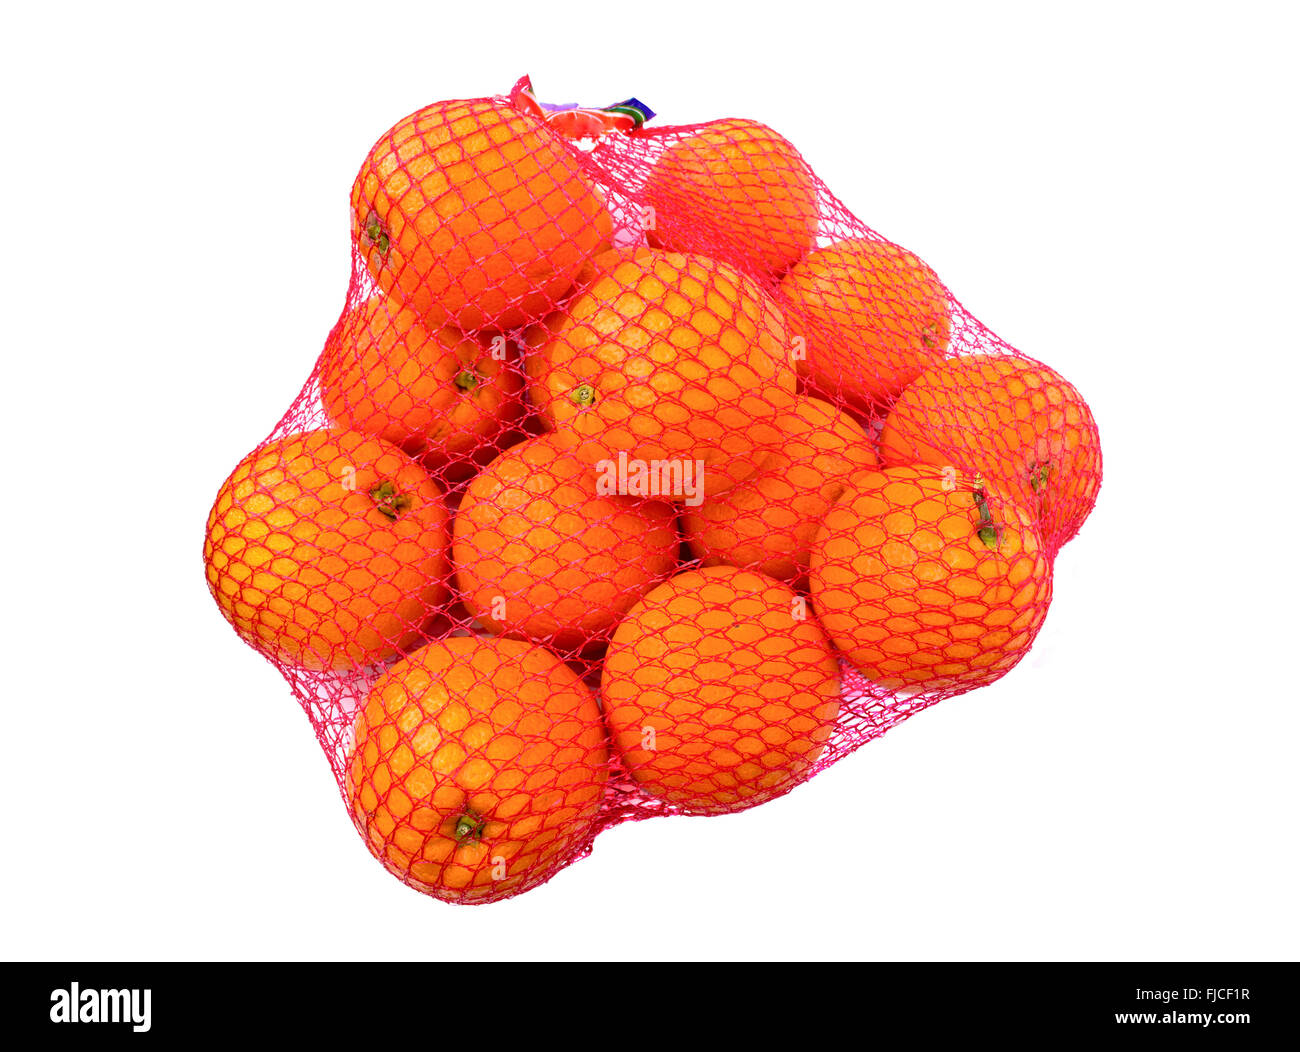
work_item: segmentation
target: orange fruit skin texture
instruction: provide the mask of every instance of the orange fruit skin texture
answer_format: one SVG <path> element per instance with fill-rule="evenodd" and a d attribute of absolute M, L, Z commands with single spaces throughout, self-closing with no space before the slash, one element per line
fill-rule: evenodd
<path fill-rule="evenodd" d="M 378 679 L 358 713 L 345 779 L 345 795 L 371 853 L 394 875 L 416 889 L 442 900 L 463 903 L 491 902 L 527 890 L 546 879 L 588 840 L 607 778 L 607 743 L 596 698 L 569 668 L 547 650 L 521 641 L 493 638 L 458 637 L 432 642 L 407 657 Z"/>
<path fill-rule="evenodd" d="M 601 194 L 564 141 L 538 121 L 490 99 L 434 103 L 400 121 L 374 144 L 351 189 L 353 242 L 381 290 L 400 296 L 435 329 L 448 322 L 466 330 L 514 328 L 552 311 L 571 286 L 586 258 L 611 239 L 612 219 Z"/>
<path fill-rule="evenodd" d="M 823 401 L 809 397 L 798 397 L 793 408 L 777 421 L 778 440 L 766 449 L 755 473 L 725 492 L 706 500 L 699 508 L 683 508 L 682 528 L 692 552 L 705 565 L 725 564 L 751 569 L 796 585 L 804 583 L 812 541 L 827 511 L 842 493 L 852 472 L 878 464 L 870 437 L 850 415 Z"/>
<path fill-rule="evenodd" d="M 421 627 L 449 597 L 449 519 L 442 491 L 424 469 L 388 442 L 354 432 L 328 429 L 297 434 L 269 442 L 243 459 L 219 490 L 208 520 L 204 554 L 207 581 L 223 614 L 244 640 L 281 662 L 311 669 L 353 669 L 392 657 L 418 639 Z M 404 497 L 404 506 L 390 519 L 371 492 L 386 482 Z"/>
<path fill-rule="evenodd" d="M 845 400 L 864 411 L 885 410 L 900 392 L 930 366 L 942 359 L 951 335 L 951 318 L 946 291 L 933 271 L 912 253 L 888 243 L 857 237 L 815 251 L 791 268 L 782 280 L 780 290 L 788 309 L 791 335 L 805 337 L 805 354 L 795 357 L 798 370 L 816 391 L 836 401 Z"/>
<path fill-rule="evenodd" d="M 859 472 L 827 516 L 814 542 L 810 560 L 809 589 L 814 609 L 834 644 L 860 672 L 886 688 L 915 690 L 983 686 L 1009 670 L 1030 646 L 1051 602 L 1052 572 L 1030 515 L 984 486 L 987 506 L 998 536 L 993 550 L 979 536 L 981 518 L 974 479 L 924 465 Z"/>
<path fill-rule="evenodd" d="M 429 470 L 455 476 L 473 472 L 474 458 L 491 454 L 492 443 L 523 416 L 523 376 L 502 350 L 495 354 L 492 339 L 468 337 L 449 326 L 430 332 L 416 312 L 390 297 L 375 295 L 348 312 L 327 343 L 320 367 L 321 399 L 335 425 L 381 437 L 421 460 Z"/>
<path fill-rule="evenodd" d="M 551 313 L 539 321 L 526 327 L 521 335 L 520 344 L 523 354 L 523 368 L 528 385 L 543 383 L 546 370 L 546 360 L 543 349 L 571 324 L 569 311 L 562 309 Z M 611 248 L 604 250 L 587 261 L 575 281 L 575 289 L 579 292 L 586 291 L 598 278 L 609 277 L 623 262 L 634 261 L 650 265 L 659 255 L 656 250 L 641 246 Z M 534 397 L 531 401 L 540 402 L 540 397 Z"/>
<path fill-rule="evenodd" d="M 743 262 L 755 272 L 780 273 L 814 247 L 820 218 L 815 183 L 810 169 L 788 141 L 765 125 L 748 119 L 721 120 L 667 147 L 650 174 L 643 199 L 655 209 L 655 226 L 646 233 L 650 245 L 674 251 L 725 255 Z"/>
<path fill-rule="evenodd" d="M 615 459 L 620 450 L 641 461 L 703 461 L 703 492 L 718 493 L 753 468 L 756 429 L 770 428 L 780 411 L 790 406 L 797 385 L 780 308 L 753 281 L 726 265 L 706 258 L 641 249 L 597 276 L 559 315 L 530 335 L 529 395 L 550 430 L 565 429 L 578 440 L 577 454 L 594 467 Z M 585 405 L 576 400 L 576 392 L 590 386 L 594 400 Z"/>
<path fill-rule="evenodd" d="M 457 584 L 466 607 L 480 623 L 493 632 L 548 642 L 562 650 L 579 649 L 608 633 L 632 604 L 677 567 L 679 548 L 674 506 L 669 502 L 598 493 L 596 472 L 564 446 L 562 437 L 553 433 L 526 440 L 501 454 L 470 483 L 453 523 L 453 554 Z M 494 600 L 503 600 L 504 618 L 492 617 Z"/>
<path fill-rule="evenodd" d="M 694 814 L 717 814 L 745 809 L 777 796 L 797 784 L 823 751 L 839 709 L 838 661 L 829 640 L 803 599 L 786 584 L 765 576 L 725 565 L 683 572 L 651 591 L 617 627 L 603 667 L 601 691 L 607 722 L 617 750 L 641 788 Z"/>
<path fill-rule="evenodd" d="M 955 463 L 995 483 L 1008 497 L 1034 513 L 1045 544 L 1053 553 L 1078 532 L 1094 505 L 1101 478 L 1101 453 L 1097 428 L 1087 404 L 1071 384 L 1049 367 L 1006 354 L 958 356 L 930 369 L 904 392 L 884 423 L 878 446 L 884 464 L 922 462 L 939 465 Z"/>
<path fill-rule="evenodd" d="M 530 384 L 540 382 L 544 373 L 545 360 L 540 351 L 553 339 L 568 327 L 570 315 L 567 309 L 560 309 L 549 314 L 541 320 L 526 327 L 521 334 L 520 345 L 524 352 L 523 359 L 524 372 Z M 650 266 L 659 256 L 658 251 L 642 246 L 608 248 L 591 257 L 584 265 L 575 280 L 575 292 L 584 292 L 599 278 L 609 277 L 623 262 L 634 261 Z"/>

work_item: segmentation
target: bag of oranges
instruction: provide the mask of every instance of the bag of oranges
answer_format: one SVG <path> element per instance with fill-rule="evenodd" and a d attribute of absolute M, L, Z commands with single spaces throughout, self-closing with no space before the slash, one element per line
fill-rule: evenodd
<path fill-rule="evenodd" d="M 752 119 L 650 129 L 651 112 L 635 99 L 602 110 L 541 105 L 524 77 L 509 96 L 433 103 L 396 124 L 371 148 L 351 189 L 353 270 L 345 305 L 302 392 L 268 438 L 240 462 L 216 495 L 203 550 L 209 590 L 237 633 L 280 668 L 310 717 L 358 830 L 382 865 L 408 885 L 444 901 L 482 904 L 532 889 L 587 853 L 601 829 L 654 815 L 727 813 L 769 801 L 935 701 L 993 682 L 1025 655 L 1048 612 L 1054 556 L 1090 514 L 1102 476 L 1096 424 L 1080 395 L 1060 374 L 1012 349 L 964 311 L 925 262 L 867 228 L 830 194 L 787 139 Z"/>

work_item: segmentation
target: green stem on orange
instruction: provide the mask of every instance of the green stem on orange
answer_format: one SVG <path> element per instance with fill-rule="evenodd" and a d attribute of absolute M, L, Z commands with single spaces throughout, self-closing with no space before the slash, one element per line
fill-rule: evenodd
<path fill-rule="evenodd" d="M 579 385 L 570 392 L 568 396 L 574 404 L 585 407 L 594 404 L 596 400 L 596 390 L 592 385 L 583 383 Z"/>
<path fill-rule="evenodd" d="M 454 382 L 459 389 L 467 392 L 473 390 L 480 382 L 479 377 L 470 369 L 463 370 L 455 377 Z"/>
<path fill-rule="evenodd" d="M 464 843 L 475 842 L 481 839 L 486 824 L 486 820 L 470 811 L 466 811 L 457 819 L 454 829 L 454 837 L 458 843 Z"/>
<path fill-rule="evenodd" d="M 399 491 L 394 483 L 388 480 L 383 480 L 368 492 L 375 502 L 380 512 L 390 519 L 395 520 L 404 512 L 410 509 L 413 503 L 410 496 Z"/>
<path fill-rule="evenodd" d="M 976 476 L 973 492 L 976 508 L 980 515 L 977 527 L 977 535 L 982 543 L 990 549 L 995 550 L 1000 546 L 1000 529 L 993 520 L 991 509 L 988 503 L 982 479 Z"/>
<path fill-rule="evenodd" d="M 364 237 L 377 248 L 381 256 L 387 256 L 390 246 L 389 236 L 376 214 L 372 212 L 366 222 L 364 229 Z"/>

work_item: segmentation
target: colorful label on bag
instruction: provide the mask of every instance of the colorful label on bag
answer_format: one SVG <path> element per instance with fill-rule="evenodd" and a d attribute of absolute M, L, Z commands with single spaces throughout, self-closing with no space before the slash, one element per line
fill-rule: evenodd
<path fill-rule="evenodd" d="M 654 111 L 635 97 L 601 108 L 583 107 L 577 104 L 544 104 L 537 99 L 529 77 L 525 74 L 514 86 L 510 97 L 513 107 L 544 121 L 561 134 L 574 139 L 599 139 L 613 132 L 630 133 L 655 116 Z"/>

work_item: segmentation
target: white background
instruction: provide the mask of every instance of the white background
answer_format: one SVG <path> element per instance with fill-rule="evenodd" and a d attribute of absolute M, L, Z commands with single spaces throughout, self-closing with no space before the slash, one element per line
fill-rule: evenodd
<path fill-rule="evenodd" d="M 485 4 L 221 5 L 212 8 L 29 5 L 4 17 L 4 300 L 3 729 L 2 954 L 17 958 L 650 957 L 1237 959 L 1297 957 L 1297 625 L 1295 28 L 1286 4 L 1191 4 L 706 4 L 650 2 L 638 5 Z M 1058 367 L 1089 397 L 1103 434 L 1107 477 L 1095 515 L 1059 560 L 1056 602 L 1035 652 L 1001 684 L 930 709 L 784 799 L 738 817 L 642 822 L 603 834 L 593 855 L 539 890 L 501 905 L 466 910 L 429 901 L 387 877 L 354 834 L 308 724 L 274 670 L 236 640 L 205 591 L 199 558 L 205 513 L 221 479 L 288 406 L 341 305 L 348 274 L 347 190 L 367 147 L 394 120 L 433 99 L 505 92 L 526 71 L 545 100 L 605 104 L 636 93 L 672 124 L 732 115 L 760 118 L 792 139 L 841 199 L 872 226 L 922 255 L 980 318 L 1014 344 Z"/>

